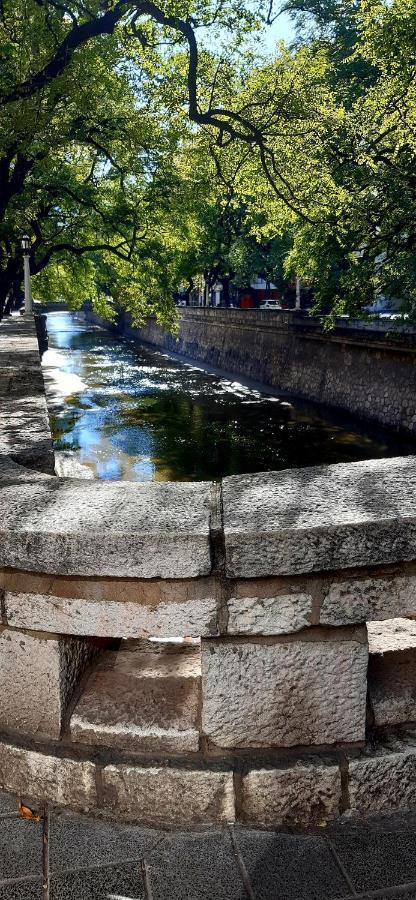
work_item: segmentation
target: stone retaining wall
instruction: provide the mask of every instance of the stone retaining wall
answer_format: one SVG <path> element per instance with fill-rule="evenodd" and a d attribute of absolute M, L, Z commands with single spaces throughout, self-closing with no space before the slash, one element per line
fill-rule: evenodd
<path fill-rule="evenodd" d="M 416 690 L 416 458 L 410 457 L 228 478 L 221 483 L 105 483 L 58 477 L 50 473 L 51 433 L 45 433 L 42 456 L 36 430 L 21 431 L 15 447 L 8 425 L 16 379 L 21 393 L 32 390 L 44 417 L 45 411 L 33 323 L 20 319 L 0 327 L 0 380 L 7 403 L 1 406 L 0 509 L 0 787 L 34 798 L 157 826 L 182 827 L 238 820 L 266 826 L 321 826 L 350 810 L 363 814 L 416 804 L 416 704 Z M 164 639 L 187 638 L 186 643 L 165 644 Z M 389 620 L 399 617 L 405 621 L 393 630 Z"/>
<path fill-rule="evenodd" d="M 117 327 L 122 335 L 137 338 L 152 345 L 265 384 L 293 395 L 338 408 L 380 424 L 416 433 L 416 337 L 414 329 L 396 326 L 395 333 L 389 333 L 385 324 L 353 325 L 341 324 L 331 333 L 324 332 L 318 320 L 300 318 L 294 312 L 226 309 L 182 308 L 179 315 L 179 333 L 175 337 L 161 329 L 152 318 L 140 329 L 132 328 L 128 315 L 120 313 Z M 96 322 L 94 315 L 87 308 L 84 315 Z"/>

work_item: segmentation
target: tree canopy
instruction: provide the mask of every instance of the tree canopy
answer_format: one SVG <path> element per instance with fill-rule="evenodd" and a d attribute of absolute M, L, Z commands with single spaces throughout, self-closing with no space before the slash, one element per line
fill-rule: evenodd
<path fill-rule="evenodd" d="M 260 269 L 274 281 L 297 274 L 312 285 L 317 306 L 327 311 L 361 313 L 379 293 L 398 299 L 410 316 L 416 316 L 415 93 L 416 55 L 416 0 L 203 0 L 1 0 L 0 11 L 0 316 L 22 282 L 21 236 L 26 230 L 32 238 L 31 261 L 36 294 L 43 299 L 63 296 L 75 306 L 90 298 L 104 313 L 114 300 L 128 308 L 137 320 L 151 310 L 167 325 L 173 321 L 172 295 L 180 284 L 190 286 L 203 276 L 209 284 L 221 279 L 225 296 L 231 279 L 242 286 Z M 292 15 L 296 34 L 290 45 L 259 53 L 254 37 L 283 10 Z"/>

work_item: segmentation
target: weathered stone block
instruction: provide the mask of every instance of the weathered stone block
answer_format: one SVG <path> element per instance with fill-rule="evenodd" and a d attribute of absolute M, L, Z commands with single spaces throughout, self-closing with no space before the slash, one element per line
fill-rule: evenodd
<path fill-rule="evenodd" d="M 26 633 L 6 628 L 0 628 L 0 727 L 32 736 L 46 736 L 59 739 L 65 709 L 80 675 L 89 661 L 96 651 L 94 645 L 87 641 Z"/>
<path fill-rule="evenodd" d="M 127 639 L 135 638 L 184 636 L 199 637 L 217 633 L 217 610 L 216 587 L 213 579 L 202 579 L 178 584 L 173 583 L 156 585 L 153 581 L 147 589 L 140 585 L 122 583 L 111 588 L 104 584 L 102 592 L 97 584 L 97 596 L 57 596 L 39 593 L 24 593 L 20 591 L 6 590 L 4 594 L 4 607 L 7 622 L 15 627 L 66 634 L 116 637 Z M 78 586 L 74 585 L 74 593 L 78 593 Z"/>
<path fill-rule="evenodd" d="M 113 576 L 147 578 L 193 578 L 211 573 L 210 526 L 212 503 L 211 483 L 152 483 L 102 482 L 51 477 L 46 479 L 3 484 L 0 496 L 0 565 L 31 571 L 84 576 Z"/>
<path fill-rule="evenodd" d="M 416 457 L 401 458 L 377 460 L 231 477 L 223 480 L 223 497 L 226 568 L 228 576 L 238 578 L 294 574 L 416 559 Z"/>
<path fill-rule="evenodd" d="M 102 745 L 135 751 L 197 751 L 199 746 L 198 713 L 200 702 L 200 646 L 143 642 L 124 644 L 119 651 L 109 651 L 104 655 L 91 675 L 71 718 L 70 729 L 73 740 L 95 745 Z"/>
<path fill-rule="evenodd" d="M 243 581 L 236 581 L 232 587 L 232 594 L 227 603 L 228 615 L 227 634 L 253 634 L 276 635 L 299 631 L 311 624 L 313 605 L 313 597 L 311 593 L 291 585 L 284 585 L 284 579 L 262 581 L 257 580 Z"/>
<path fill-rule="evenodd" d="M 130 821 L 137 821 L 154 827 L 204 825 L 233 821 L 235 817 L 233 779 L 232 772 L 210 771 L 161 767 L 142 768 L 125 765 L 110 765 L 103 769 L 104 806 L 117 816 Z"/>
<path fill-rule="evenodd" d="M 263 769 L 250 771 L 242 780 L 242 815 L 245 822 L 255 825 L 274 827 L 281 825 L 291 825 L 307 827 L 325 824 L 339 815 L 341 799 L 341 780 L 339 768 L 333 765 L 318 764 L 299 764 L 280 769 Z"/>
<path fill-rule="evenodd" d="M 313 745 L 363 741 L 365 733 L 366 679 L 368 655 L 365 630 L 358 628 L 341 632 L 310 629 L 303 633 L 303 639 L 287 637 L 272 641 L 204 640 L 202 644 L 202 730 L 213 744 L 223 748 Z"/>
<path fill-rule="evenodd" d="M 382 622 L 369 623 L 368 628 L 369 648 L 370 654 L 368 680 L 370 698 L 376 726 L 389 725 L 416 721 L 416 623 L 406 619 L 395 619 Z"/>
<path fill-rule="evenodd" d="M 86 811 L 97 806 L 95 782 L 95 766 L 91 762 L 51 756 L 46 754 L 13 746 L 8 744 L 0 743 L 0 785 L 2 789 L 15 793 L 19 796 L 28 796 L 40 801 L 45 800 L 58 805 L 63 805 Z"/>
<path fill-rule="evenodd" d="M 333 582 L 325 593 L 320 615 L 320 624 L 335 626 L 360 623 L 375 620 L 390 619 L 395 616 L 416 616 L 416 575 L 401 576 L 393 575 L 368 578 L 361 580 L 357 578 L 353 578 L 347 581 Z"/>
<path fill-rule="evenodd" d="M 349 787 L 350 807 L 360 813 L 367 814 L 377 813 L 398 808 L 416 806 L 416 744 L 413 749 L 404 747 L 402 751 L 394 752 L 376 752 L 372 755 L 365 756 L 349 762 Z"/>

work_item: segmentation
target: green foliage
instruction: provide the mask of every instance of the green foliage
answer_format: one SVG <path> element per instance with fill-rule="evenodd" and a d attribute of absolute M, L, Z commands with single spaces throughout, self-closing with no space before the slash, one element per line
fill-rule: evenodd
<path fill-rule="evenodd" d="M 242 288 L 260 271 L 279 284 L 296 273 L 312 285 L 317 309 L 360 314 L 380 292 L 399 301 L 410 316 L 416 319 L 416 145 L 416 0 L 288 0 L 280 5 L 292 14 L 299 33 L 292 47 L 279 46 L 273 57 L 256 55 L 253 35 L 271 15 L 272 4 L 256 0 L 163 0 L 159 4 L 133 0 L 3 0 L 0 6 L 0 313 L 21 284 L 22 268 L 19 241 L 24 230 L 31 234 L 35 294 L 42 299 L 64 297 L 73 307 L 88 299 L 110 316 L 116 302 L 125 306 L 138 323 L 151 309 L 164 324 L 176 327 L 172 296 L 179 286 L 222 280 L 226 296 L 231 278 Z"/>

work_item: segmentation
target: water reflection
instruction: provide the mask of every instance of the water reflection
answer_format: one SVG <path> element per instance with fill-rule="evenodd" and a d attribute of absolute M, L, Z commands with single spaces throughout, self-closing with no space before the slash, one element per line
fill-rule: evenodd
<path fill-rule="evenodd" d="M 68 313 L 49 313 L 48 318 L 49 350 L 44 354 L 43 362 L 55 449 L 75 451 L 81 463 L 91 468 L 99 479 L 143 481 L 215 479 L 230 474 L 354 460 L 415 452 L 415 446 L 380 430 L 375 431 L 343 416 L 298 401 L 292 402 L 262 393 L 237 381 L 210 375 L 193 365 L 186 365 L 166 355 L 119 339 L 99 328 L 81 323 Z"/>

